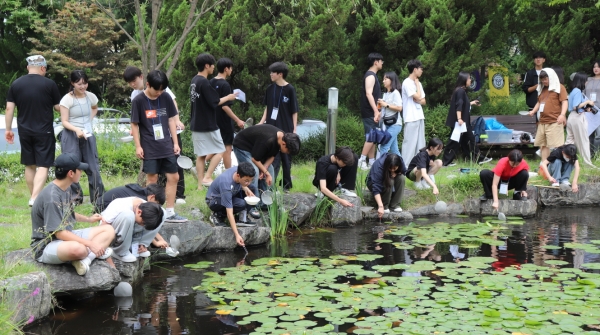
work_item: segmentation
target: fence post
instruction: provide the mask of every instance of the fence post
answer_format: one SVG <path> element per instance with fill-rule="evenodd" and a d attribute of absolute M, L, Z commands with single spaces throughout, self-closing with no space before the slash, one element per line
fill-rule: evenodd
<path fill-rule="evenodd" d="M 337 117 L 338 103 L 338 97 L 339 91 L 336 87 L 331 87 L 328 91 L 328 107 L 327 124 L 326 141 L 325 154 L 329 155 L 334 153 L 336 149 Z"/>

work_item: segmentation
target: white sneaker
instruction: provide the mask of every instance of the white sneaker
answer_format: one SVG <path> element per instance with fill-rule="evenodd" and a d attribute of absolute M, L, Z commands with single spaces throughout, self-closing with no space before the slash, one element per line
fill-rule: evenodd
<path fill-rule="evenodd" d="M 479 160 L 478 164 L 482 165 L 481 164 L 489 163 L 488 162 L 492 161 L 492 158 L 488 157 L 483 158 L 480 162 Z"/>
<path fill-rule="evenodd" d="M 28 206 L 31 207 L 33 206 L 35 199 L 29 199 Z"/>
<path fill-rule="evenodd" d="M 550 186 L 555 187 L 559 187 L 559 183 L 552 183 L 552 185 Z"/>
<path fill-rule="evenodd" d="M 178 198 L 175 203 L 178 204 L 186 204 L 186 201 L 184 199 L 180 198 Z"/>
<path fill-rule="evenodd" d="M 571 186 L 571 183 L 568 181 L 564 181 L 560 183 L 563 184 L 564 184 L 568 186 Z"/>
<path fill-rule="evenodd" d="M 390 210 L 388 209 L 384 209 L 384 214 L 389 214 L 390 212 Z"/>
<path fill-rule="evenodd" d="M 341 194 L 345 196 L 352 197 L 357 197 L 357 195 L 356 193 L 351 191 L 344 188 L 341 188 Z"/>
<path fill-rule="evenodd" d="M 106 247 L 104 254 L 95 258 L 99 259 L 103 260 L 108 258 L 112 255 L 113 251 L 113 249 L 109 247 L 107 249 Z"/>
<path fill-rule="evenodd" d="M 534 153 L 537 155 L 540 157 L 541 157 L 541 149 L 539 149 Z"/>
<path fill-rule="evenodd" d="M 322 192 L 318 191 L 319 192 L 315 193 L 315 197 L 317 197 L 319 199 L 323 198 L 323 196 L 324 196 Z"/>
<path fill-rule="evenodd" d="M 434 175 L 429 175 L 429 177 L 435 184 L 435 179 Z M 423 182 L 426 183 L 426 181 L 422 179 Z"/>
<path fill-rule="evenodd" d="M 397 206 L 394 210 L 394 212 L 402 212 L 402 208 L 398 206 L 398 208 Z"/>
<path fill-rule="evenodd" d="M 127 263 L 131 263 L 136 261 L 138 259 L 130 252 L 126 253 L 128 254 L 122 256 L 120 255 L 114 254 L 113 257 L 123 262 Z"/>
<path fill-rule="evenodd" d="M 422 189 L 429 189 L 432 187 L 423 179 L 421 179 Z M 435 183 L 435 180 L 431 180 L 434 181 Z"/>
<path fill-rule="evenodd" d="M 421 181 L 415 182 L 414 183 L 415 188 L 418 190 L 423 190 L 424 188 L 423 184 L 422 183 L 422 179 Z"/>
<path fill-rule="evenodd" d="M 151 255 L 150 251 L 146 250 L 146 251 L 139 253 L 139 256 L 143 258 L 151 257 L 149 256 Z"/>
<path fill-rule="evenodd" d="M 363 170 L 369 170 L 369 167 L 366 161 L 367 160 L 359 160 L 359 168 Z"/>
<path fill-rule="evenodd" d="M 89 265 L 83 260 L 75 260 L 77 261 L 72 261 L 71 263 L 75 269 L 78 275 L 82 276 L 86 274 L 89 269 Z"/>

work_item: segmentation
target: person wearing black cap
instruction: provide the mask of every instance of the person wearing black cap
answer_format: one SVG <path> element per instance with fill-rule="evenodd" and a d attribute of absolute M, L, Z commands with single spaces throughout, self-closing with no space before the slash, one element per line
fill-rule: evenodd
<path fill-rule="evenodd" d="M 57 157 L 54 164 L 56 178 L 41 191 L 33 205 L 31 213 L 32 225 L 32 240 L 31 245 L 34 257 L 37 261 L 47 264 L 59 264 L 70 262 L 75 267 L 77 274 L 82 275 L 86 274 L 92 261 L 96 258 L 107 259 L 112 253 L 112 249 L 108 247 L 116 235 L 112 226 L 107 225 L 77 230 L 73 230 L 73 225 L 76 221 L 83 222 L 98 222 L 103 218 L 98 213 L 88 217 L 74 212 L 74 203 L 71 198 L 71 184 L 79 181 L 82 171 L 88 169 L 88 164 L 80 162 L 74 154 L 64 153 Z"/>

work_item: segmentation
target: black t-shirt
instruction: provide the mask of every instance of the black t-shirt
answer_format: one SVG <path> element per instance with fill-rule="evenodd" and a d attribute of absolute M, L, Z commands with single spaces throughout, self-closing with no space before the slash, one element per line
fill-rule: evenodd
<path fill-rule="evenodd" d="M 407 169 L 407 176 L 416 166 L 419 170 L 425 167 L 427 172 L 428 172 L 430 168 L 430 162 L 435 160 L 436 156 L 429 156 L 426 150 L 422 150 L 418 152 L 416 156 L 414 156 L 409 165 Z"/>
<path fill-rule="evenodd" d="M 363 118 L 374 118 L 374 112 L 366 96 L 366 92 L 365 81 L 367 77 L 371 76 L 375 76 L 375 81 L 372 94 L 376 104 L 378 99 L 382 98 L 381 88 L 379 81 L 375 72 L 371 71 L 367 71 L 364 76 L 362 81 L 361 88 L 360 104 L 361 116 Z"/>
<path fill-rule="evenodd" d="M 137 197 L 147 201 L 147 193 L 146 188 L 141 187 L 137 184 L 128 184 L 124 186 L 116 187 L 105 192 L 102 197 L 97 198 L 96 203 L 102 212 L 114 199 L 130 197 Z"/>
<path fill-rule="evenodd" d="M 191 130 L 197 132 L 211 132 L 219 129 L 216 122 L 216 116 L 220 99 L 218 92 L 211 85 L 208 79 L 200 75 L 197 75 L 192 79 L 190 88 L 191 100 Z"/>
<path fill-rule="evenodd" d="M 144 151 L 144 159 L 159 159 L 174 156 L 173 145 L 169 128 L 169 119 L 177 115 L 177 111 L 171 97 L 167 92 L 163 92 L 156 100 L 151 100 L 143 93 L 136 96 L 132 102 L 132 108 L 131 123 L 138 123 L 139 129 L 140 143 Z M 159 123 L 162 127 L 162 139 L 156 140 L 155 138 L 153 125 L 158 125 Z"/>
<path fill-rule="evenodd" d="M 563 147 L 565 146 L 561 146 L 554 149 L 547 158 L 547 160 L 551 163 L 555 162 L 556 159 L 561 159 L 562 163 L 566 163 L 566 162 L 563 156 Z M 569 161 L 572 165 L 577 159 L 577 155 L 576 154 L 573 160 L 573 158 Z"/>
<path fill-rule="evenodd" d="M 230 134 L 234 132 L 233 121 L 222 108 L 222 106 L 232 106 L 234 102 L 232 101 L 227 101 L 222 105 L 217 107 L 216 118 L 217 125 L 221 132 Z M 231 85 L 224 79 L 220 78 L 212 78 L 210 81 L 211 86 L 216 90 L 218 94 L 221 98 L 226 96 L 232 93 Z"/>
<path fill-rule="evenodd" d="M 55 82 L 43 76 L 35 74 L 29 74 L 19 78 L 13 82 L 8 91 L 6 101 L 15 103 L 17 110 L 17 126 L 19 134 L 24 135 L 30 135 L 53 134 L 53 121 L 54 117 L 53 110 L 53 106 L 58 105 L 61 99 L 58 88 Z"/>
<path fill-rule="evenodd" d="M 263 104 L 267 106 L 266 123 L 277 127 L 286 132 L 293 132 L 294 128 L 292 115 L 298 112 L 298 104 L 295 89 L 290 83 L 284 86 L 279 86 L 273 82 L 267 89 L 263 102 Z M 273 119 L 273 108 L 278 108 L 276 119 Z"/>
<path fill-rule="evenodd" d="M 277 133 L 282 130 L 274 126 L 266 124 L 259 125 L 256 125 L 243 130 L 236 135 L 233 142 L 233 147 L 249 152 L 254 159 L 263 163 L 268 159 L 275 156 L 279 153 L 280 149 L 277 139 Z"/>
<path fill-rule="evenodd" d="M 325 155 L 318 159 L 317 164 L 316 162 L 315 176 L 313 181 L 313 185 L 318 185 L 320 184 L 320 180 L 326 180 L 326 176 L 328 168 L 332 165 L 335 165 L 338 170 L 340 169 L 338 165 L 331 162 L 331 156 L 333 155 Z"/>

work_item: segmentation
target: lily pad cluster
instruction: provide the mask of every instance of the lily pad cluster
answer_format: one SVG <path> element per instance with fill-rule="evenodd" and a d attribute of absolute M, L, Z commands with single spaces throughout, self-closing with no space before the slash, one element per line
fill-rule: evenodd
<path fill-rule="evenodd" d="M 218 303 L 216 313 L 235 316 L 238 325 L 253 327 L 254 334 L 388 334 L 600 334 L 594 330 L 600 322 L 600 274 L 588 273 L 578 269 L 560 267 L 561 263 L 548 268 L 531 264 L 507 268 L 501 272 L 493 271 L 490 265 L 496 259 L 489 257 L 472 257 L 460 263 L 435 263 L 428 261 L 418 261 L 410 266 L 411 276 L 401 275 L 409 265 L 372 265 L 382 256 L 373 254 L 350 256 L 333 256 L 329 258 L 264 258 L 254 261 L 251 266 L 223 269 L 221 273 L 210 272 L 196 289 L 205 292 L 209 298 Z M 421 277 L 415 277 L 414 272 L 421 273 Z"/>

